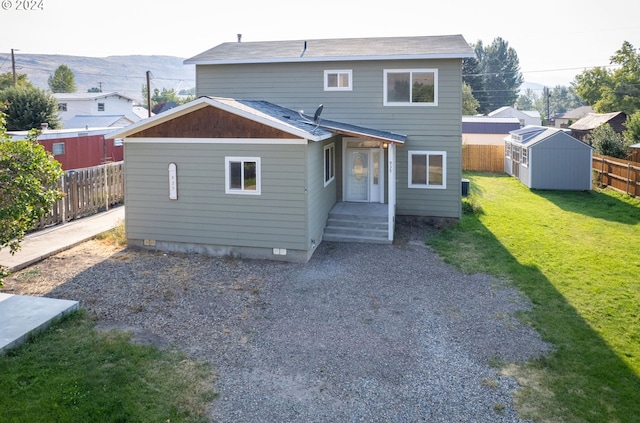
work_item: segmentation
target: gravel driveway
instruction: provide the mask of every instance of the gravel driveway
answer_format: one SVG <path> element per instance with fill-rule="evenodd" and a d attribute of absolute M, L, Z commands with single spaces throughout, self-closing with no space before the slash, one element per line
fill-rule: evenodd
<path fill-rule="evenodd" d="M 536 332 L 513 317 L 516 312 L 529 306 L 516 290 L 487 275 L 464 275 L 441 261 L 422 241 L 424 233 L 411 225 L 397 229 L 401 241 L 393 245 L 322 243 L 308 264 L 295 264 L 128 250 L 123 250 L 81 272 L 54 289 L 48 296 L 81 300 L 81 305 L 99 316 L 99 327 L 131 330 L 135 339 L 163 346 L 173 344 L 195 357 L 209 360 L 217 371 L 216 388 L 219 396 L 211 406 L 211 421 L 221 422 L 520 422 L 511 400 L 516 381 L 500 375 L 491 362 L 526 360 L 549 351 Z"/>

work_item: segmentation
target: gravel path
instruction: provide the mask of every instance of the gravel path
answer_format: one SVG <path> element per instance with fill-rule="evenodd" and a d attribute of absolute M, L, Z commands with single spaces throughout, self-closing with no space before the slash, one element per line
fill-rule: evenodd
<path fill-rule="evenodd" d="M 99 327 L 130 330 L 136 340 L 164 346 L 175 345 L 195 357 L 211 361 L 217 373 L 216 388 L 220 395 L 211 406 L 211 421 L 224 422 L 521 422 L 513 406 L 512 393 L 517 387 L 514 380 L 500 375 L 490 362 L 527 360 L 550 351 L 537 333 L 514 318 L 516 312 L 529 306 L 516 290 L 487 275 L 464 275 L 447 265 L 420 241 L 425 234 L 413 227 L 401 227 L 397 235 L 402 241 L 393 245 L 322 243 L 307 265 L 128 250 L 122 250 L 66 279 L 63 271 L 46 277 L 61 281 L 47 296 L 80 300 L 82 306 L 99 316 Z M 20 283 L 8 281 L 7 286 L 18 290 Z"/>

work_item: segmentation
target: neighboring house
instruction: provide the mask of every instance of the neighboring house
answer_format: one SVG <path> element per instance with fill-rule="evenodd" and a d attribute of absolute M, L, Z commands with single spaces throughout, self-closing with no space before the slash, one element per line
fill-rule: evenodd
<path fill-rule="evenodd" d="M 501 118 L 497 117 L 477 116 L 462 116 L 462 139 L 463 144 L 472 145 L 495 145 L 504 146 L 504 137 L 512 131 L 521 128 L 519 119 L 514 117 Z"/>
<path fill-rule="evenodd" d="M 134 111 L 134 99 L 115 92 L 108 93 L 53 93 L 54 97 L 57 99 L 59 115 L 64 128 L 84 128 L 94 126 L 90 124 L 91 120 L 98 117 L 108 118 L 112 123 L 110 126 L 118 127 L 136 122 L 142 118 Z"/>
<path fill-rule="evenodd" d="M 540 114 L 538 111 L 529 111 L 519 110 L 513 107 L 508 106 L 504 106 L 491 112 L 486 115 L 490 117 L 516 118 L 519 120 L 521 127 L 532 125 L 540 126 L 542 122 Z"/>
<path fill-rule="evenodd" d="M 461 35 L 446 36 L 224 43 L 184 62 L 195 65 L 198 99 L 111 134 L 125 139 L 126 231 L 131 243 L 168 249 L 209 252 L 294 261 L 307 261 L 321 240 L 379 241 L 380 231 L 385 242 L 393 240 L 395 215 L 458 219 L 461 215 L 461 111 L 462 59 L 474 56 L 473 50 Z M 364 231 L 364 215 L 381 213 L 380 228 Z M 336 210 L 352 210 L 349 217 Z"/>
<path fill-rule="evenodd" d="M 588 114 L 571 125 L 569 127 L 572 136 L 582 141 L 586 141 L 587 135 L 589 135 L 591 131 L 604 124 L 609 124 L 616 133 L 621 133 L 626 130 L 624 124 L 628 116 L 623 112 L 613 112 L 604 114 L 592 113 Z"/>
<path fill-rule="evenodd" d="M 554 126 L 558 128 L 567 128 L 574 123 L 585 116 L 590 113 L 594 113 L 594 110 L 589 106 L 583 106 L 558 114 L 554 116 Z"/>
<path fill-rule="evenodd" d="M 591 190 L 592 184 L 592 156 L 593 148 L 568 134 L 562 129 L 538 126 L 529 126 L 512 132 L 504 139 L 505 145 L 505 173 L 518 178 L 523 184 L 532 189 L 557 190 Z"/>
<path fill-rule="evenodd" d="M 97 166 L 108 162 L 123 161 L 123 148 L 121 140 L 107 139 L 105 135 L 111 133 L 116 128 L 92 128 L 83 130 L 79 129 L 43 130 L 37 137 L 38 142 L 46 148 L 61 165 L 63 170 L 69 170 Z M 16 140 L 27 138 L 28 131 L 12 131 L 7 133 Z"/>

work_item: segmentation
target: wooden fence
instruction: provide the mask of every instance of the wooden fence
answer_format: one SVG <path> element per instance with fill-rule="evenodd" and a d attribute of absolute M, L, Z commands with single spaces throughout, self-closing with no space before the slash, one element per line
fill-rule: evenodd
<path fill-rule="evenodd" d="M 504 173 L 504 145 L 486 145 L 464 144 L 462 150 L 462 170 L 478 171 L 495 172 Z"/>
<path fill-rule="evenodd" d="M 124 161 L 92 167 L 67 171 L 59 181 L 59 188 L 64 192 L 64 197 L 53 205 L 51 212 L 36 225 L 34 229 L 38 229 L 94 214 L 100 211 L 104 211 L 115 205 L 122 204 L 124 200 Z"/>
<path fill-rule="evenodd" d="M 593 170 L 597 173 L 596 182 L 635 197 L 640 197 L 640 163 L 611 157 L 593 154 L 592 163 Z"/>

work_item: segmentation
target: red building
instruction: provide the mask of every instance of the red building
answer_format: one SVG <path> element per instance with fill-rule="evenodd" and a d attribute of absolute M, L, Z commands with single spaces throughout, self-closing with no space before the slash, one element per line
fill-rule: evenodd
<path fill-rule="evenodd" d="M 63 170 L 77 169 L 95 166 L 110 162 L 123 161 L 123 148 L 121 140 L 105 138 L 108 134 L 119 128 L 108 128 L 72 129 L 50 130 L 44 130 L 37 138 L 39 142 L 45 149 L 53 154 L 54 158 L 60 162 Z M 17 140 L 26 138 L 28 131 L 12 131 L 7 134 Z"/>

